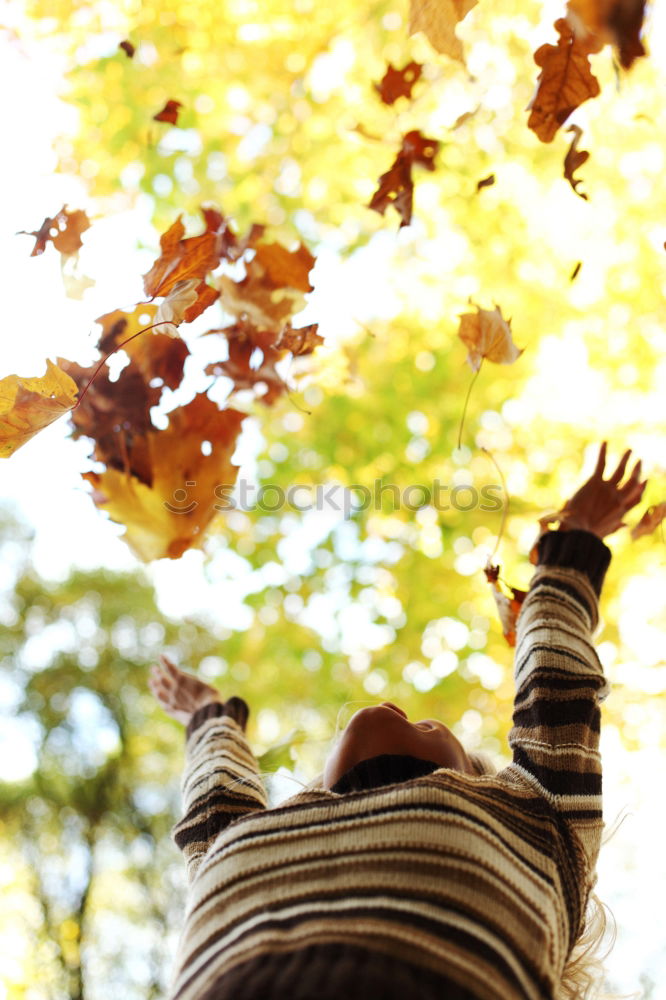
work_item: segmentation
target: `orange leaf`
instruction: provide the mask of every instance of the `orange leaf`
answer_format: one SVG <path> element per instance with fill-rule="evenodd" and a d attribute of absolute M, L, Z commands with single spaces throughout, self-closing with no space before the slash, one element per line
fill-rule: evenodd
<path fill-rule="evenodd" d="M 154 121 L 164 122 L 176 125 L 179 113 L 179 109 L 183 106 L 181 102 L 174 100 L 168 100 L 162 110 L 153 116 Z"/>
<path fill-rule="evenodd" d="M 259 245 L 256 250 L 255 260 L 263 267 L 266 274 L 266 284 L 271 283 L 274 288 L 287 287 L 293 288 L 303 292 L 311 292 L 313 288 L 309 281 L 308 276 L 316 260 L 306 247 L 301 243 L 296 251 L 289 251 L 277 242 Z"/>
<path fill-rule="evenodd" d="M 569 182 L 576 194 L 587 201 L 587 195 L 578 190 L 578 186 L 581 182 L 580 178 L 576 180 L 573 176 L 576 170 L 584 164 L 589 159 L 589 152 L 582 150 L 578 151 L 578 144 L 582 136 L 582 129 L 576 125 L 571 125 L 566 132 L 573 132 L 574 136 L 564 161 L 564 176 Z"/>
<path fill-rule="evenodd" d="M 102 473 L 88 472 L 83 477 L 93 485 L 93 501 L 114 520 L 126 526 L 125 540 L 138 558 L 146 562 L 160 558 L 178 559 L 188 548 L 201 546 L 206 528 L 225 504 L 225 500 L 237 477 L 238 467 L 232 464 L 231 459 L 245 414 L 232 409 L 220 410 L 205 394 L 199 394 L 188 404 L 171 412 L 167 429 L 148 432 L 145 437 L 152 475 L 150 485 L 127 473 L 111 467 Z M 213 447 L 210 455 L 203 454 L 202 444 L 207 441 Z"/>
<path fill-rule="evenodd" d="M 135 363 L 148 383 L 158 379 L 171 389 L 176 389 L 182 380 L 184 363 L 189 354 L 187 346 L 181 338 L 150 330 L 138 336 L 134 335 L 144 328 L 153 324 L 157 310 L 153 304 L 140 303 L 131 314 L 116 310 L 100 317 L 95 321 L 102 326 L 103 330 L 97 345 L 102 354 L 110 353 L 130 337 L 134 337 L 122 348 Z"/>
<path fill-rule="evenodd" d="M 576 35 L 565 19 L 557 19 L 555 26 L 560 36 L 557 45 L 544 44 L 534 54 L 534 60 L 541 69 L 535 94 L 528 108 L 530 112 L 528 127 L 533 130 L 542 142 L 551 142 L 558 130 L 575 109 L 588 99 L 596 97 L 600 91 L 598 82 L 590 70 L 589 54 L 598 50 L 602 46 L 591 36 L 583 38 Z"/>
<path fill-rule="evenodd" d="M 209 230 L 195 237 L 184 239 L 184 228 L 180 216 L 160 239 L 161 254 L 144 277 L 144 287 L 146 294 L 152 298 L 158 295 L 166 296 L 179 281 L 197 278 L 200 282 L 209 271 L 215 270 L 221 260 L 216 234 Z"/>
<path fill-rule="evenodd" d="M 517 623 L 527 592 L 516 588 L 509 587 L 511 595 L 507 596 L 499 586 L 499 565 L 493 566 L 489 564 L 484 571 L 487 579 L 491 586 L 503 631 L 503 635 L 511 647 L 516 647 L 516 633 Z"/>
<path fill-rule="evenodd" d="M 588 33 L 596 36 L 601 43 L 611 42 L 617 49 L 620 65 L 627 70 L 631 67 L 635 59 L 645 55 L 646 51 L 640 38 L 645 10 L 645 0 L 569 0 L 567 5 L 568 19 L 576 34 L 584 36 Z"/>
<path fill-rule="evenodd" d="M 309 354 L 318 346 L 323 343 L 324 339 L 318 332 L 318 324 L 310 324 L 308 326 L 296 329 L 289 326 L 284 329 L 281 334 L 275 345 L 276 349 L 281 350 L 286 350 L 297 356 Z"/>
<path fill-rule="evenodd" d="M 418 130 L 413 130 L 403 135 L 401 148 L 391 168 L 379 178 L 379 186 L 368 207 L 383 215 L 388 207 L 393 205 L 401 219 L 400 228 L 410 224 L 412 216 L 413 196 L 413 182 L 410 170 L 414 164 L 418 164 L 431 171 L 435 169 L 434 158 L 439 148 L 439 141 L 425 137 Z"/>
<path fill-rule="evenodd" d="M 85 212 L 81 210 L 67 212 L 67 206 L 63 207 L 56 216 L 46 218 L 38 231 L 28 232 L 23 230 L 19 233 L 33 236 L 37 239 L 30 256 L 42 255 L 49 240 L 65 257 L 77 252 L 82 245 L 81 234 L 90 228 L 90 222 Z"/>
<path fill-rule="evenodd" d="M 461 62 L 464 62 L 462 44 L 455 32 L 455 27 L 476 4 L 478 0 L 410 0 L 410 10 L 409 33 L 413 34 L 418 31 L 423 31 L 432 45 L 438 52 L 443 53 Z"/>
<path fill-rule="evenodd" d="M 289 317 L 302 308 L 305 302 L 304 293 L 311 290 L 308 274 L 314 263 L 314 259 L 305 246 L 301 245 L 293 253 L 276 243 L 257 246 L 254 258 L 246 264 L 246 276 L 240 281 L 234 281 L 224 274 L 220 279 L 223 308 L 232 315 L 257 327 L 273 330 L 275 339 Z"/>
<path fill-rule="evenodd" d="M 396 69 L 392 64 L 388 63 L 386 72 L 380 83 L 374 85 L 383 103 L 390 105 L 394 104 L 398 98 L 403 96 L 411 100 L 411 91 L 421 75 L 423 65 L 413 61 L 400 70 Z"/>
<path fill-rule="evenodd" d="M 47 369 L 44 377 L 24 378 L 14 375 L 0 379 L 0 457 L 9 457 L 36 434 L 74 406 L 77 396 L 77 384 L 58 366 L 47 360 Z"/>
<path fill-rule="evenodd" d="M 633 541 L 645 535 L 653 533 L 666 517 L 666 502 L 648 507 L 637 524 L 632 528 L 630 533 Z"/>
<path fill-rule="evenodd" d="M 470 313 L 461 315 L 458 335 L 468 349 L 467 360 L 473 370 L 478 371 L 484 359 L 500 364 L 514 363 L 524 350 L 518 349 L 512 339 L 510 321 L 503 319 L 499 306 L 492 310 L 483 310 L 477 306 L 477 314 Z"/>

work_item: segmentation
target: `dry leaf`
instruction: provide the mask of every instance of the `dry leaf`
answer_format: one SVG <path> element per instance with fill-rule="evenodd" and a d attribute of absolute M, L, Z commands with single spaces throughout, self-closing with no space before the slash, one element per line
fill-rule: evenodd
<path fill-rule="evenodd" d="M 578 261 L 575 266 L 569 278 L 570 282 L 573 282 L 579 274 L 582 267 L 582 262 Z"/>
<path fill-rule="evenodd" d="M 119 44 L 119 48 L 125 52 L 128 58 L 132 59 L 136 51 L 134 45 L 128 40 L 124 40 Z"/>
<path fill-rule="evenodd" d="M 268 405 L 272 405 L 288 387 L 275 368 L 275 363 L 282 357 L 279 352 L 265 350 L 259 363 L 251 365 L 251 361 L 257 349 L 250 340 L 232 339 L 229 343 L 229 356 L 227 360 L 206 365 L 206 374 L 218 376 L 222 375 L 232 379 L 234 384 L 230 394 L 246 389 L 256 390 L 262 382 L 266 387 L 266 392 L 259 398 Z"/>
<path fill-rule="evenodd" d="M 486 187 L 494 185 L 496 179 L 494 173 L 491 174 L 477 182 L 476 188 L 477 192 Z"/>
<path fill-rule="evenodd" d="M 265 328 L 273 331 L 272 343 L 290 316 L 301 309 L 305 305 L 304 293 L 311 290 L 308 274 L 314 263 L 314 258 L 302 244 L 296 251 L 288 251 L 277 243 L 257 246 L 254 258 L 246 264 L 246 276 L 240 281 L 234 281 L 224 274 L 220 279 L 223 308 L 230 314 L 259 328 Z"/>
<path fill-rule="evenodd" d="M 517 623 L 527 592 L 516 588 L 509 587 L 510 596 L 505 595 L 499 584 L 499 565 L 493 566 L 489 564 L 484 571 L 487 579 L 491 586 L 494 598 L 500 619 L 504 636 L 507 642 L 511 647 L 515 647 Z"/>
<path fill-rule="evenodd" d="M 180 281 L 195 278 L 202 282 L 207 273 L 215 269 L 220 263 L 219 242 L 216 233 L 208 230 L 196 237 L 184 238 L 184 228 L 180 216 L 160 239 L 161 254 L 144 277 L 144 288 L 147 295 L 151 297 L 167 295 Z"/>
<path fill-rule="evenodd" d="M 541 69 L 537 84 L 537 90 L 528 108 L 530 112 L 528 127 L 533 130 L 542 142 L 551 142 L 558 130 L 574 110 L 585 101 L 598 95 L 600 91 L 598 82 L 590 70 L 589 54 L 598 51 L 602 45 L 592 36 L 580 37 L 576 35 L 565 19 L 557 19 L 555 26 L 560 36 L 557 45 L 547 44 L 541 46 L 534 54 L 534 60 Z"/>
<path fill-rule="evenodd" d="M 216 506 L 222 506 L 220 489 L 233 486 L 239 469 L 230 462 L 245 415 L 233 409 L 220 410 L 206 395 L 200 393 L 189 404 L 170 412 L 168 428 L 146 434 L 152 474 L 152 486 L 147 485 L 136 477 L 113 468 L 102 473 L 88 472 L 83 477 L 93 485 L 93 501 L 115 521 L 126 526 L 125 539 L 138 558 L 146 562 L 160 558 L 178 559 L 187 549 L 202 545 L 205 530 L 217 513 Z M 212 445 L 211 455 L 203 455 L 202 444 L 207 441 Z"/>
<path fill-rule="evenodd" d="M 439 147 L 439 141 L 425 137 L 418 130 L 413 130 L 403 135 L 401 148 L 391 168 L 379 178 L 379 186 L 368 207 L 383 215 L 388 207 L 392 205 L 401 217 L 400 228 L 411 223 L 413 200 L 413 183 L 411 171 L 413 165 L 418 164 L 431 171 L 435 169 L 434 159 Z"/>
<path fill-rule="evenodd" d="M 392 64 L 388 63 L 386 72 L 380 83 L 374 85 L 383 103 L 390 105 L 394 104 L 399 97 L 405 97 L 411 100 L 411 91 L 421 75 L 423 65 L 413 61 L 400 70 L 396 69 Z"/>
<path fill-rule="evenodd" d="M 174 100 L 168 100 L 162 110 L 153 116 L 153 120 L 172 124 L 176 126 L 179 113 L 179 109 L 183 106 L 181 102 Z"/>
<path fill-rule="evenodd" d="M 160 332 L 173 336 L 177 336 L 177 331 L 173 328 L 178 326 L 184 319 L 187 312 L 197 303 L 198 295 L 197 289 L 203 284 L 204 288 L 209 287 L 195 278 L 178 281 L 158 307 L 155 319 L 155 324 L 166 324 L 163 330 L 156 326 Z"/>
<path fill-rule="evenodd" d="M 630 530 L 631 538 L 635 540 L 645 535 L 653 533 L 656 529 L 666 518 L 666 502 L 648 507 L 637 524 Z"/>
<path fill-rule="evenodd" d="M 473 370 L 478 371 L 484 359 L 500 364 L 512 364 L 522 354 L 524 349 L 518 349 L 512 340 L 511 323 L 503 318 L 499 306 L 492 310 L 481 309 L 477 306 L 477 314 L 467 313 L 460 316 L 460 326 L 457 334 L 469 350 L 467 360 Z"/>
<path fill-rule="evenodd" d="M 588 196 L 584 193 L 578 190 L 578 186 L 581 182 L 581 179 L 575 179 L 573 175 L 589 158 L 589 152 L 583 150 L 579 151 L 577 147 L 582 135 L 582 129 L 576 125 L 572 125 L 565 131 L 574 133 L 574 135 L 564 161 L 564 176 L 569 182 L 576 194 L 583 199 L 587 201 Z"/>
<path fill-rule="evenodd" d="M 640 37 L 645 13 L 645 0 L 569 0 L 567 7 L 567 19 L 576 33 L 584 37 L 588 33 L 596 36 L 601 43 L 609 43 L 615 45 L 620 65 L 628 70 L 637 58 L 645 55 L 646 51 Z"/>
<path fill-rule="evenodd" d="M 255 258 L 252 263 L 258 262 L 264 269 L 266 276 L 265 283 L 269 283 L 275 288 L 289 287 L 305 293 L 312 291 L 314 287 L 310 284 L 308 276 L 315 263 L 315 258 L 302 243 L 295 251 L 289 251 L 277 242 L 257 245 Z"/>
<path fill-rule="evenodd" d="M 31 232 L 22 231 L 18 234 L 32 235 L 37 239 L 30 256 L 42 255 L 49 240 L 53 243 L 57 250 L 66 256 L 76 253 L 82 245 L 81 234 L 90 228 L 90 222 L 85 212 L 81 210 L 70 212 L 64 207 L 53 217 L 46 217 L 39 230 Z"/>
<path fill-rule="evenodd" d="M 323 343 L 324 339 L 318 332 L 318 324 L 311 324 L 305 327 L 299 328 L 286 327 L 280 335 L 275 345 L 275 349 L 288 351 L 296 356 L 308 355 L 318 346 Z"/>
<path fill-rule="evenodd" d="M 12 374 L 0 380 L 0 457 L 8 457 L 41 430 L 52 423 L 76 404 L 77 386 L 71 377 L 48 359 L 45 376 L 30 378 L 23 378 Z"/>
<path fill-rule="evenodd" d="M 140 303 L 131 314 L 117 310 L 99 317 L 96 321 L 104 328 L 97 345 L 103 355 L 109 354 L 120 346 L 136 364 L 147 383 L 161 382 L 171 389 L 176 389 L 182 380 L 184 364 L 190 353 L 183 339 L 151 330 L 142 331 L 154 323 L 157 310 L 153 304 Z"/>
<path fill-rule="evenodd" d="M 436 50 L 461 62 L 464 62 L 462 44 L 455 32 L 455 27 L 476 4 L 478 0 L 410 0 L 410 10 L 409 33 L 413 34 L 418 31 L 422 31 Z"/>

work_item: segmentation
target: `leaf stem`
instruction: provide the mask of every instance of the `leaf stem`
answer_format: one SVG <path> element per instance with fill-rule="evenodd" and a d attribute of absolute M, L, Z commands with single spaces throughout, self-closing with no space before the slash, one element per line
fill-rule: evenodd
<path fill-rule="evenodd" d="M 79 406 L 103 365 L 111 356 L 131 341 L 140 335 L 157 326 L 161 326 L 168 323 L 177 327 L 177 324 L 167 320 L 163 320 L 158 323 L 152 324 L 138 331 L 115 346 L 112 351 L 106 354 L 98 364 L 76 403 L 72 408 L 72 412 Z"/>
<path fill-rule="evenodd" d="M 499 547 L 503 535 L 505 524 L 510 502 L 510 498 L 506 484 L 506 480 L 498 463 L 490 451 L 482 445 L 481 449 L 490 459 L 495 467 L 501 480 L 502 487 L 505 495 L 505 502 L 499 531 L 493 551 L 488 560 L 492 561 Z"/>
<path fill-rule="evenodd" d="M 483 357 L 478 368 L 474 374 L 469 385 L 465 400 L 460 423 L 457 446 L 459 448 L 461 447 L 461 443 L 465 417 L 472 388 L 480 372 L 483 359 Z"/>

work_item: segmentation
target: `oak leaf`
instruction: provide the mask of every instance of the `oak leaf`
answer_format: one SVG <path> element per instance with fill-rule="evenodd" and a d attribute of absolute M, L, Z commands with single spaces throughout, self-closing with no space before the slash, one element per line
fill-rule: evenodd
<path fill-rule="evenodd" d="M 168 100 L 162 110 L 153 116 L 153 120 L 161 122 L 164 122 L 176 125 L 179 113 L 179 109 L 183 106 L 181 102 L 174 100 Z"/>
<path fill-rule="evenodd" d="M 578 150 L 578 145 L 582 136 L 582 129 L 576 125 L 572 125 L 565 131 L 574 133 L 571 143 L 564 160 L 564 176 L 569 182 L 575 193 L 584 200 L 588 200 L 588 196 L 584 193 L 578 190 L 578 185 L 582 182 L 580 178 L 574 178 L 575 171 L 581 167 L 589 158 L 589 152 L 584 150 Z"/>
<path fill-rule="evenodd" d="M 46 373 L 40 377 L 28 378 L 12 375 L 0 379 L 0 457 L 8 457 L 41 430 L 52 423 L 76 404 L 77 388 L 75 381 L 64 371 L 48 359 Z"/>
<path fill-rule="evenodd" d="M 468 313 L 461 315 L 458 335 L 468 349 L 467 361 L 475 372 L 480 369 L 482 361 L 486 359 L 498 364 L 510 364 L 516 361 L 525 349 L 519 349 L 513 341 L 510 322 L 504 319 L 498 306 L 493 310 L 485 310 L 477 306 L 477 313 Z"/>
<path fill-rule="evenodd" d="M 478 0 L 410 0 L 409 34 L 413 34 L 418 31 L 422 31 L 436 50 L 461 62 L 464 62 L 462 43 L 455 33 L 456 26 L 476 4 Z"/>
<path fill-rule="evenodd" d="M 30 232 L 20 230 L 20 234 L 35 236 L 36 241 L 30 256 L 41 255 L 46 248 L 47 243 L 51 241 L 57 250 L 66 257 L 75 253 L 82 247 L 81 234 L 90 228 L 90 222 L 86 213 L 82 210 L 68 211 L 66 204 L 55 216 L 45 218 L 39 230 Z"/>
<path fill-rule="evenodd" d="M 637 524 L 630 530 L 631 538 L 635 540 L 645 535 L 653 533 L 666 518 L 666 502 L 648 507 Z"/>
<path fill-rule="evenodd" d="M 535 94 L 528 107 L 529 112 L 528 125 L 542 142 L 551 142 L 558 130 L 575 109 L 588 99 L 596 97 L 600 92 L 600 87 L 590 68 L 589 55 L 603 47 L 591 34 L 585 37 L 577 36 L 565 19 L 557 19 L 555 26 L 560 36 L 556 45 L 544 44 L 534 53 L 534 60 L 541 69 Z"/>
<path fill-rule="evenodd" d="M 245 414 L 232 409 L 221 410 L 204 394 L 199 394 L 190 403 L 171 412 L 167 429 L 148 431 L 146 437 L 152 472 L 151 486 L 132 475 L 112 468 L 102 473 L 88 472 L 83 476 L 93 487 L 93 500 L 98 507 L 106 511 L 111 519 L 126 526 L 124 539 L 139 559 L 147 562 L 160 558 L 178 559 L 187 549 L 202 545 L 205 530 L 222 506 L 222 489 L 230 489 L 236 481 L 238 469 L 231 459 Z M 210 442 L 211 454 L 203 454 L 203 442 Z"/>
<path fill-rule="evenodd" d="M 421 76 L 422 70 L 422 64 L 412 61 L 400 70 L 389 63 L 380 84 L 373 84 L 383 103 L 390 105 L 394 104 L 401 96 L 411 100 L 411 93 L 414 86 Z"/>

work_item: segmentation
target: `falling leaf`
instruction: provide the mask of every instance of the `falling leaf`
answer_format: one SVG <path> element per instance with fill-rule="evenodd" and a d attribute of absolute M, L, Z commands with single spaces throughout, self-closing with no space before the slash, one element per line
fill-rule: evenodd
<path fill-rule="evenodd" d="M 491 174 L 482 179 L 478 181 L 476 187 L 477 191 L 495 184 L 495 176 L 493 172 Z"/>
<path fill-rule="evenodd" d="M 46 217 L 39 230 L 31 232 L 22 231 L 18 234 L 32 235 L 37 239 L 30 256 L 42 255 L 48 242 L 52 242 L 56 249 L 66 256 L 76 253 L 82 245 L 81 234 L 90 228 L 90 222 L 85 212 L 81 210 L 70 212 L 64 207 L 53 217 Z"/>
<path fill-rule="evenodd" d="M 574 133 L 574 135 L 564 161 L 564 176 L 569 182 L 576 194 L 586 201 L 589 197 L 584 193 L 578 190 L 578 186 L 581 182 L 580 178 L 576 179 L 573 175 L 589 158 L 589 152 L 577 148 L 582 136 L 582 129 L 576 125 L 572 125 L 565 131 Z"/>
<path fill-rule="evenodd" d="M 315 259 L 307 248 L 301 243 L 295 251 L 289 251 L 277 242 L 258 245 L 254 260 L 261 265 L 266 273 L 267 279 L 275 288 L 286 287 L 296 289 L 302 292 L 311 292 L 313 288 L 309 281 L 308 275 L 315 263 Z"/>
<path fill-rule="evenodd" d="M 492 310 L 485 310 L 477 306 L 477 314 L 469 313 L 461 315 L 458 335 L 468 349 L 468 362 L 474 372 L 478 371 L 484 359 L 500 364 L 512 364 L 522 354 L 524 349 L 518 349 L 512 340 L 511 323 L 503 318 L 499 306 Z"/>
<path fill-rule="evenodd" d="M 258 350 L 250 340 L 232 339 L 229 343 L 229 356 L 227 360 L 210 364 L 205 368 L 206 374 L 218 376 L 222 375 L 231 379 L 234 384 L 231 393 L 249 389 L 254 390 L 263 383 L 267 389 L 260 397 L 263 403 L 271 405 L 286 391 L 287 385 L 275 368 L 275 362 L 281 358 L 281 353 L 269 349 L 264 351 L 258 364 L 252 365 L 251 360 Z"/>
<path fill-rule="evenodd" d="M 307 276 L 314 263 L 314 258 L 302 244 L 296 251 L 289 251 L 275 242 L 256 247 L 255 255 L 246 265 L 246 275 L 241 281 L 235 281 L 225 274 L 219 279 L 223 306 L 226 311 L 239 319 L 248 320 L 256 327 L 273 330 L 276 337 L 290 316 L 302 308 L 305 303 L 304 293 L 312 289 Z"/>
<path fill-rule="evenodd" d="M 128 40 L 125 40 L 119 43 L 119 48 L 125 52 L 127 56 L 131 59 L 134 55 L 136 50 L 134 45 Z"/>
<path fill-rule="evenodd" d="M 653 533 L 666 517 L 666 502 L 648 507 L 637 524 L 630 530 L 631 538 L 635 540 L 645 535 Z"/>
<path fill-rule="evenodd" d="M 578 261 L 575 266 L 569 278 L 570 282 L 574 281 L 578 275 L 582 267 L 582 262 Z"/>
<path fill-rule="evenodd" d="M 600 91 L 598 82 L 590 70 L 589 54 L 600 50 L 601 45 L 592 35 L 582 38 L 576 35 L 565 19 L 557 19 L 555 26 L 560 36 L 557 45 L 544 44 L 534 54 L 534 60 L 541 69 L 537 84 L 537 90 L 528 108 L 530 112 L 528 127 L 533 130 L 542 142 L 551 142 L 557 131 L 575 109 L 588 99 L 596 97 Z"/>
<path fill-rule="evenodd" d="M 386 71 L 380 83 L 374 85 L 383 103 L 390 105 L 394 104 L 399 97 L 411 98 L 412 89 L 421 76 L 423 65 L 413 61 L 406 65 L 403 69 L 399 70 L 389 63 Z"/>
<path fill-rule="evenodd" d="M 645 13 L 645 0 L 569 0 L 567 7 L 567 18 L 576 34 L 584 37 L 588 33 L 596 37 L 601 44 L 610 43 L 616 47 L 620 65 L 628 70 L 637 58 L 645 55 L 646 51 L 640 37 Z"/>
<path fill-rule="evenodd" d="M 116 310 L 100 317 L 95 321 L 103 327 L 97 347 L 104 356 L 121 347 L 141 372 L 146 383 L 162 383 L 171 389 L 176 389 L 182 380 L 184 364 L 190 353 L 183 339 L 145 328 L 153 325 L 157 309 L 153 304 L 140 303 L 132 313 Z"/>
<path fill-rule="evenodd" d="M 216 234 L 209 230 L 195 237 L 184 238 L 184 228 L 180 216 L 160 239 L 161 254 L 152 267 L 144 276 L 144 288 L 147 295 L 151 297 L 167 295 L 181 281 L 193 278 L 198 279 L 197 283 L 203 280 L 207 273 L 215 269 L 220 263 L 220 253 Z"/>
<path fill-rule="evenodd" d="M 0 457 L 9 457 L 36 434 L 74 406 L 77 398 L 77 386 L 72 378 L 48 359 L 45 376 L 30 378 L 23 378 L 12 374 L 0 380 Z"/>
<path fill-rule="evenodd" d="M 198 296 L 197 289 L 201 284 L 197 278 L 178 281 L 173 287 L 158 307 L 155 319 L 156 327 L 159 331 L 173 336 L 178 334 L 175 329 L 184 319 L 186 312 L 192 308 L 197 302 Z M 159 330 L 159 324 L 165 323 L 164 330 Z"/>
<path fill-rule="evenodd" d="M 148 432 L 145 437 L 152 475 L 150 486 L 133 476 L 112 467 L 103 473 L 89 472 L 83 476 L 93 487 L 93 501 L 114 520 L 126 527 L 124 539 L 139 559 L 147 562 L 160 558 L 178 559 L 188 548 L 201 546 L 207 527 L 225 501 L 221 490 L 233 487 L 239 468 L 230 462 L 245 415 L 233 409 L 220 410 L 205 394 L 199 394 L 190 403 L 171 412 L 167 429 Z M 209 442 L 212 450 L 207 456 L 202 450 L 203 442 Z"/>
<path fill-rule="evenodd" d="M 411 223 L 413 203 L 413 183 L 411 171 L 413 165 L 418 164 L 431 171 L 435 169 L 434 159 L 439 147 L 439 141 L 425 137 L 418 131 L 413 130 L 403 135 L 401 148 L 391 168 L 379 178 L 379 186 L 368 207 L 383 215 L 388 207 L 392 205 L 401 217 L 400 228 Z"/>
<path fill-rule="evenodd" d="M 504 636 L 508 644 L 514 648 L 516 644 L 516 633 L 517 623 L 527 592 L 516 588 L 509 587 L 510 596 L 505 595 L 499 584 L 499 565 L 493 566 L 489 564 L 484 570 L 487 579 L 491 586 L 494 598 L 500 619 Z"/>
<path fill-rule="evenodd" d="M 172 124 L 176 126 L 179 113 L 179 109 L 183 106 L 181 102 L 174 100 L 168 100 L 162 110 L 153 116 L 153 120 Z"/>
<path fill-rule="evenodd" d="M 318 334 L 318 324 L 311 324 L 302 328 L 293 328 L 289 326 L 283 330 L 275 345 L 278 350 L 286 350 L 297 356 L 310 354 L 315 348 L 324 342 L 324 338 Z"/>
<path fill-rule="evenodd" d="M 456 26 L 476 4 L 478 0 L 410 0 L 410 10 L 409 33 L 413 34 L 422 30 L 436 50 L 461 62 L 464 62 L 462 44 L 455 32 Z"/>

